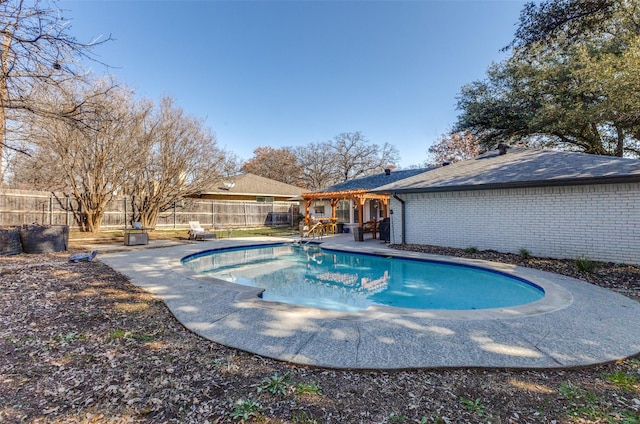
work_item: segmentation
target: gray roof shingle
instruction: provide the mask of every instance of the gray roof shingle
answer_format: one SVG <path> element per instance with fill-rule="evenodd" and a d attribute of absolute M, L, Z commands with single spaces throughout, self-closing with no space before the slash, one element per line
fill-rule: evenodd
<path fill-rule="evenodd" d="M 365 190 L 370 191 L 379 187 L 385 185 L 423 173 L 429 170 L 429 168 L 423 168 L 419 169 L 397 170 L 391 171 L 389 175 L 385 173 L 376 174 L 369 176 L 351 180 L 333 185 L 326 188 L 319 192 L 334 192 L 356 190 Z"/>
<path fill-rule="evenodd" d="M 203 194 L 222 194 L 276 196 L 289 196 L 293 197 L 298 196 L 307 191 L 302 188 L 253 174 L 247 173 L 224 178 L 219 181 L 207 190 L 203 190 Z"/>
<path fill-rule="evenodd" d="M 466 190 L 516 187 L 528 187 L 557 185 L 636 181 L 640 181 L 640 160 L 562 151 L 510 148 L 505 155 L 499 155 L 497 151 L 492 151 L 471 160 L 463 161 L 429 171 L 377 188 L 375 192 L 420 192 Z"/>

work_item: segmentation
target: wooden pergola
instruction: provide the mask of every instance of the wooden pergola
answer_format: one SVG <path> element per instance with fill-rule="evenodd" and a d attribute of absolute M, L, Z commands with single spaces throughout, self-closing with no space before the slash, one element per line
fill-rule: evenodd
<path fill-rule="evenodd" d="M 376 194 L 368 192 L 367 190 L 360 189 L 358 190 L 350 190 L 331 192 L 319 192 L 305 193 L 301 196 L 305 203 L 305 223 L 309 225 L 311 221 L 309 210 L 313 201 L 318 200 L 328 200 L 332 208 L 331 215 L 332 220 L 336 220 L 336 208 L 340 200 L 353 200 L 354 204 L 358 206 L 358 225 L 361 229 L 364 225 L 364 221 L 363 211 L 366 200 L 375 200 L 379 201 L 382 209 L 382 217 L 386 219 L 388 212 L 388 206 L 390 195 L 386 194 Z"/>

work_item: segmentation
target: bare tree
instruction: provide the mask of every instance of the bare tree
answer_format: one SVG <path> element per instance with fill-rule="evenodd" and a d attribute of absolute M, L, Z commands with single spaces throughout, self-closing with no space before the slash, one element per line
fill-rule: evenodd
<path fill-rule="evenodd" d="M 438 142 L 429 148 L 428 152 L 431 156 L 431 165 L 436 166 L 441 165 L 446 162 L 452 163 L 464 160 L 472 159 L 480 153 L 480 149 L 478 139 L 469 131 L 463 131 L 465 132 L 449 133 L 441 135 Z"/>
<path fill-rule="evenodd" d="M 301 178 L 305 186 L 310 190 L 318 191 L 334 184 L 384 171 L 385 168 L 394 168 L 399 156 L 396 148 L 387 143 L 382 146 L 370 143 L 359 131 L 354 133 L 342 133 L 330 140 L 322 142 L 312 143 L 306 146 L 298 147 L 295 151 L 302 174 Z"/>
<path fill-rule="evenodd" d="M 76 105 L 69 104 L 66 109 L 51 110 L 49 103 L 39 103 L 33 95 L 42 91 L 42 86 L 54 86 L 70 78 L 78 77 L 76 61 L 81 58 L 91 58 L 91 49 L 99 42 L 81 43 L 69 34 L 69 24 L 61 18 L 61 13 L 55 6 L 55 0 L 0 0 L 0 35 L 1 39 L 0 56 L 0 185 L 4 178 L 3 155 L 4 148 L 22 151 L 21 145 L 8 142 L 8 130 L 12 128 L 7 122 L 19 119 L 16 113 L 25 112 L 51 118 L 57 115 L 63 116 L 76 113 Z"/>
<path fill-rule="evenodd" d="M 185 115 L 182 109 L 175 106 L 172 98 L 164 97 L 154 113 L 147 115 L 143 131 L 135 137 L 136 151 L 136 161 L 128 175 L 127 193 L 131 195 L 135 209 L 134 220 L 139 221 L 145 226 L 154 227 L 160 213 L 173 207 L 174 203 L 184 197 L 197 194 L 207 188 L 235 165 L 233 156 L 228 158 L 226 152 L 218 148 L 214 136 L 201 120 Z"/>
<path fill-rule="evenodd" d="M 30 189 L 49 191 L 69 191 L 69 186 L 66 182 L 65 172 L 62 168 L 62 164 L 56 155 L 52 154 L 50 150 L 31 147 L 29 155 L 23 154 L 13 151 L 8 151 L 6 157 L 6 183 L 9 188 Z"/>
<path fill-rule="evenodd" d="M 327 142 L 311 143 L 305 146 L 299 146 L 294 151 L 301 170 L 301 178 L 302 186 L 307 189 L 313 191 L 318 191 L 337 182 L 338 182 L 335 170 L 335 157 L 330 144 Z"/>
<path fill-rule="evenodd" d="M 335 158 L 335 171 L 339 181 L 346 181 L 384 171 L 384 169 L 393 165 L 398 161 L 399 154 L 397 148 L 387 143 L 382 146 L 376 144 L 372 144 L 359 132 L 353 133 L 342 133 L 336 136 L 333 140 L 329 142 Z"/>
<path fill-rule="evenodd" d="M 227 177 L 239 174 L 241 170 L 243 162 L 237 154 L 231 151 L 223 148 L 220 152 L 222 156 L 220 161 L 215 164 L 215 169 L 218 174 L 224 176 L 222 177 Z"/>
<path fill-rule="evenodd" d="M 35 182 L 41 187 L 54 188 L 61 184 L 70 191 L 77 201 L 86 220 L 80 223 L 89 231 L 99 231 L 107 205 L 117 193 L 131 195 L 133 206 L 133 219 L 151 227 L 155 226 L 159 213 L 172 207 L 175 201 L 200 191 L 220 176 L 235 173 L 239 167 L 236 157 L 217 148 L 214 135 L 197 119 L 185 116 L 182 110 L 174 106 L 172 98 L 163 98 L 157 108 L 152 101 L 134 99 L 133 92 L 117 86 L 110 80 L 101 80 L 87 86 L 79 84 L 65 85 L 65 90 L 49 90 L 40 94 L 39 100 L 49 102 L 53 107 L 63 108 L 82 99 L 77 108 L 74 119 L 64 120 L 41 116 L 31 120 L 32 136 L 36 146 L 33 156 L 24 160 L 22 168 L 29 165 L 40 170 L 13 177 L 16 183 L 22 181 Z M 44 181 L 47 173 L 61 176 Z"/>
<path fill-rule="evenodd" d="M 299 166 L 297 158 L 292 148 L 288 147 L 284 147 L 277 149 L 267 146 L 254 148 L 254 157 L 245 162 L 241 169 L 244 172 L 250 173 L 285 183 L 295 185 L 301 185 L 301 167 Z"/>
<path fill-rule="evenodd" d="M 50 172 L 58 172 L 63 176 L 63 180 L 77 201 L 86 219 L 82 224 L 87 230 L 94 232 L 99 231 L 107 205 L 120 190 L 136 158 L 135 144 L 130 141 L 140 123 L 141 117 L 132 111 L 133 93 L 116 85 L 112 80 L 104 79 L 85 85 L 69 82 L 56 88 L 48 87 L 47 91 L 40 92 L 38 101 L 48 102 L 53 110 L 63 110 L 75 105 L 75 120 L 61 120 L 54 117 L 41 115 L 33 116 L 31 122 L 32 138 L 38 150 L 36 157 L 41 158 L 49 155 L 52 161 L 38 163 L 37 166 L 51 165 Z M 79 104 L 78 99 L 84 99 Z"/>

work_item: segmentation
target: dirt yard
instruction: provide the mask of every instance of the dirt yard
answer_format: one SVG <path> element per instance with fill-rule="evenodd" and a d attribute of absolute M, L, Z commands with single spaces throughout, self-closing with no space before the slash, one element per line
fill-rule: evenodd
<path fill-rule="evenodd" d="M 67 258 L 78 250 L 57 254 L 0 256 L 0 423 L 208 423 L 227 422 L 298 423 L 640 423 L 640 361 L 638 357 L 591 368 L 554 370 L 458 369 L 426 369 L 389 372 L 336 370 L 293 365 L 234 350 L 200 338 L 180 325 L 160 300 L 137 288 L 98 260 L 90 263 L 70 263 Z M 513 263 L 574 276 L 640 300 L 640 267 L 601 264 L 590 272 L 579 272 L 574 261 L 557 261 L 486 252 L 470 252 L 421 246 L 406 246 L 410 249 Z"/>

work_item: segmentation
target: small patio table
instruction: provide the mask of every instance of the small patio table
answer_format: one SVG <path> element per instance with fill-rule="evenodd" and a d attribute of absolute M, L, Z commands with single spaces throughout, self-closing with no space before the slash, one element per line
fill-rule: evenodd
<path fill-rule="evenodd" d="M 148 240 L 149 240 L 147 231 L 152 230 L 152 227 L 140 227 L 135 226 L 131 227 L 126 227 L 121 229 L 124 233 L 124 245 L 128 246 L 135 245 L 148 245 Z"/>

